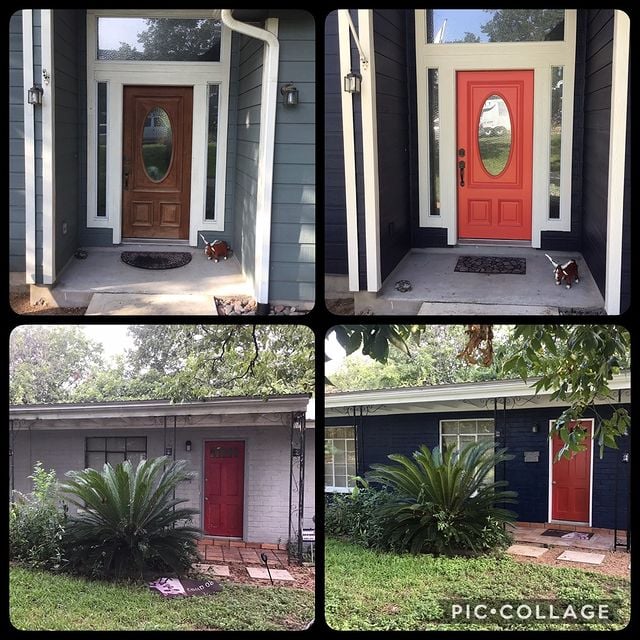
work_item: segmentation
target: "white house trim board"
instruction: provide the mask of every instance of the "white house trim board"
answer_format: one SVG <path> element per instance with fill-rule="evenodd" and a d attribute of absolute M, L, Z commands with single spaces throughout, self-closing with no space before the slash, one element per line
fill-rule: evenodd
<path fill-rule="evenodd" d="M 358 14 L 358 27 L 363 53 L 368 61 L 368 65 L 361 65 L 362 74 L 361 93 L 363 164 L 367 278 L 367 291 L 376 292 L 382 287 L 380 257 L 379 196 L 377 124 L 375 66 L 373 20 L 373 10 L 359 9 Z"/>
<path fill-rule="evenodd" d="M 356 168 L 353 105 L 353 94 L 343 91 L 340 85 L 344 165 L 347 244 L 348 277 L 349 291 L 359 291 L 359 271 L 358 248 L 357 215 Z M 338 10 L 340 82 L 351 70 L 351 49 L 350 28 L 348 10 Z"/>
<path fill-rule="evenodd" d="M 36 226 L 35 167 L 35 139 L 34 106 L 28 103 L 26 99 L 26 92 L 34 85 L 33 62 L 33 10 L 24 9 L 22 13 L 22 46 L 23 88 L 22 97 L 24 101 L 23 109 L 24 131 L 25 209 L 25 262 L 26 284 L 36 284 Z"/>
<path fill-rule="evenodd" d="M 594 454 L 594 439 L 593 435 L 595 426 L 595 422 L 593 418 L 582 418 L 581 422 L 591 422 L 591 439 L 590 475 L 589 510 L 589 517 L 588 526 L 592 526 L 593 489 L 593 476 Z M 553 522 L 552 515 L 552 496 L 553 464 L 553 449 L 550 436 L 547 442 L 548 456 L 548 515 L 547 522 Z M 550 420 L 548 432 L 550 434 L 556 420 Z"/>
<path fill-rule="evenodd" d="M 415 14 L 416 61 L 419 181 L 419 223 L 421 227 L 438 227 L 447 229 L 447 241 L 449 245 L 457 244 L 456 117 L 456 71 L 468 70 L 534 69 L 534 123 L 532 209 L 532 247 L 540 248 L 543 230 L 570 231 L 571 219 L 571 165 L 576 23 L 576 10 L 565 10 L 565 40 L 557 42 L 427 44 L 426 27 L 426 9 L 416 9 Z M 552 66 L 563 66 L 563 78 L 560 219 L 549 219 L 549 158 L 551 91 L 550 82 Z M 440 215 L 430 215 L 429 171 L 427 69 L 438 69 L 440 130 L 439 147 L 440 197 Z"/>
<path fill-rule="evenodd" d="M 53 65 L 54 60 L 53 53 L 53 10 L 42 9 L 41 14 L 42 83 L 44 91 L 42 101 L 42 120 L 43 140 L 42 151 L 43 193 L 42 222 L 42 250 L 43 284 L 53 284 L 56 276 L 55 261 L 55 111 L 55 75 Z"/>
<path fill-rule="evenodd" d="M 130 85 L 171 86 L 193 86 L 192 141 L 189 240 L 190 246 L 198 246 L 198 231 L 223 231 L 225 210 L 229 87 L 231 47 L 231 31 L 222 25 L 220 62 L 195 62 L 111 61 L 97 60 L 97 18 L 101 16 L 112 17 L 160 17 L 211 18 L 211 11 L 141 11 L 87 10 L 87 228 L 109 228 L 113 230 L 113 244 L 121 243 L 122 213 L 122 182 L 123 86 Z M 218 85 L 218 125 L 216 159 L 215 216 L 213 220 L 205 220 L 207 160 L 208 106 L 209 85 Z M 101 81 L 107 85 L 106 216 L 97 217 L 97 85 Z"/>
<path fill-rule="evenodd" d="M 608 173 L 606 273 L 605 290 L 605 309 L 610 316 L 620 314 L 621 290 L 623 218 L 625 165 L 627 122 L 630 26 L 629 15 L 619 10 L 614 10 L 614 26 L 611 95 L 610 135 Z"/>

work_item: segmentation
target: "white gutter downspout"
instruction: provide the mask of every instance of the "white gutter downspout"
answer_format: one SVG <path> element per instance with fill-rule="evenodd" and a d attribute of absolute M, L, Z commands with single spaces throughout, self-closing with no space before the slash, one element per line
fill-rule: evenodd
<path fill-rule="evenodd" d="M 260 128 L 258 158 L 258 170 L 256 214 L 255 259 L 254 288 L 257 305 L 256 314 L 266 316 L 269 312 L 269 281 L 273 167 L 278 84 L 279 42 L 277 36 L 270 31 L 236 20 L 232 15 L 232 9 L 222 9 L 221 14 L 222 23 L 232 30 L 263 41 L 265 45 L 263 67 L 260 118 Z"/>

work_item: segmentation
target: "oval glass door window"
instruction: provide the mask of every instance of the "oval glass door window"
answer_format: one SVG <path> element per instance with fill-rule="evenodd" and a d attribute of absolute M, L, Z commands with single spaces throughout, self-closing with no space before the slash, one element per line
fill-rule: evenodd
<path fill-rule="evenodd" d="M 482 108 L 478 129 L 478 140 L 480 157 L 486 171 L 492 176 L 496 176 L 504 171 L 510 155 L 512 139 L 512 127 L 508 108 L 503 99 L 497 95 L 491 95 L 485 102 Z"/>
<path fill-rule="evenodd" d="M 161 182 L 167 176 L 171 163 L 173 147 L 172 142 L 172 131 L 170 119 L 166 111 L 160 107 L 154 107 L 145 117 L 142 140 L 142 155 L 145 172 L 152 182 Z"/>

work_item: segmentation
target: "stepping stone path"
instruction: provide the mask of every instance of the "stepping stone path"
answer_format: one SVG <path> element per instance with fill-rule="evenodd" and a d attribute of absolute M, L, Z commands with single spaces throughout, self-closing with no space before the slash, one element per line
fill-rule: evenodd
<path fill-rule="evenodd" d="M 266 568 L 256 567 L 245 567 L 250 577 L 257 579 L 264 579 L 269 580 L 269 573 Z M 271 569 L 271 576 L 274 580 L 293 581 L 295 580 L 287 570 L 279 569 Z"/>
<path fill-rule="evenodd" d="M 556 558 L 559 560 L 564 560 L 570 562 L 576 562 L 599 565 L 603 562 L 605 555 L 601 554 L 592 553 L 576 551 L 565 551 Z"/>
<path fill-rule="evenodd" d="M 539 557 L 546 553 L 549 550 L 547 548 L 516 544 L 511 546 L 507 549 L 507 553 L 514 555 L 529 557 Z"/>

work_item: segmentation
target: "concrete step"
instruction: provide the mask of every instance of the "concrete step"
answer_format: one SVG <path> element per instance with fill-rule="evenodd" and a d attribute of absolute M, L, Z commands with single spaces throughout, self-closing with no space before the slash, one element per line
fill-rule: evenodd
<path fill-rule="evenodd" d="M 417 315 L 524 315 L 531 316 L 542 315 L 546 316 L 559 315 L 558 307 L 530 305 L 496 304 L 485 304 L 462 302 L 451 303 L 447 302 L 424 302 L 420 307 Z"/>
<path fill-rule="evenodd" d="M 85 315 L 218 315 L 213 295 L 182 294 L 184 295 L 172 294 L 97 293 L 92 296 Z"/>

